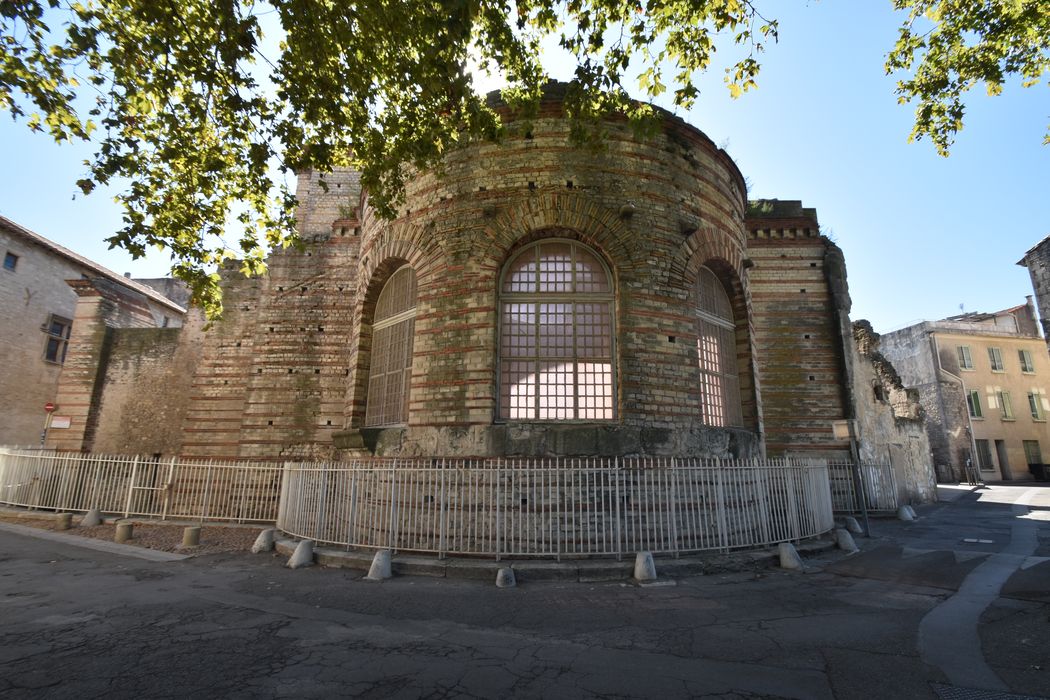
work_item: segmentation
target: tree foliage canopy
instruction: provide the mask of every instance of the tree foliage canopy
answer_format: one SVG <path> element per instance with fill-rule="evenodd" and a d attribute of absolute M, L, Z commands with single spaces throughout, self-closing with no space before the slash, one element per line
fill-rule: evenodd
<path fill-rule="evenodd" d="M 989 95 L 999 95 L 1010 76 L 1019 76 L 1025 88 L 1038 84 L 1044 74 L 1050 73 L 1050 4 L 1044 0 L 894 0 L 895 9 L 906 12 L 896 44 L 887 57 L 886 72 L 904 71 L 910 75 L 898 82 L 897 93 L 901 103 L 917 101 L 912 139 L 930 138 L 940 154 L 947 156 L 956 133 L 963 127 L 963 94 L 983 83 Z M 1043 143 L 1050 143 L 1049 127 Z"/>
<path fill-rule="evenodd" d="M 725 82 L 734 97 L 754 86 L 763 45 L 777 38 L 777 21 L 765 19 L 751 0 L 398 0 L 0 0 L 0 107 L 58 140 L 93 139 L 98 150 L 79 186 L 87 193 L 101 184 L 120 183 L 125 225 L 108 240 L 138 256 L 154 245 L 171 251 L 176 275 L 190 283 L 197 300 L 212 317 L 222 311 L 214 265 L 227 257 L 242 259 L 245 273 L 261 271 L 267 249 L 292 243 L 294 200 L 273 169 L 329 171 L 348 164 L 360 170 L 373 206 L 389 216 L 397 206 L 408 172 L 436 164 L 447 150 L 466 140 L 500 137 L 501 121 L 473 87 L 469 66 L 492 69 L 508 81 L 502 98 L 526 116 L 538 101 L 546 77 L 540 58 L 541 41 L 553 37 L 578 63 L 566 106 L 582 138 L 604 113 L 621 112 L 643 125 L 649 108 L 628 98 L 628 87 L 650 100 L 669 90 L 674 106 L 688 109 L 698 97 L 697 74 L 709 68 L 718 42 L 742 45 L 742 56 L 726 69 Z M 896 0 L 897 8 L 911 11 L 887 68 L 914 70 L 912 79 L 901 82 L 901 99 L 920 99 L 915 136 L 929 135 L 944 150 L 962 121 L 958 96 L 978 79 L 999 87 L 1007 74 L 1019 72 L 1032 81 L 1046 68 L 1046 9 L 1040 0 Z M 273 26 L 281 36 L 280 46 L 269 50 L 262 28 Z M 929 17 L 936 29 L 921 35 L 913 28 L 919 17 Z M 971 50 L 972 33 L 987 39 L 987 49 Z M 240 240 L 228 246 L 222 236 L 235 230 Z"/>

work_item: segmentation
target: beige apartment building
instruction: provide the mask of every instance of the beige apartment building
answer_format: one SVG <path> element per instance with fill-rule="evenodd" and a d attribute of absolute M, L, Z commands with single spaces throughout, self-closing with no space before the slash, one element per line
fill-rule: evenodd
<path fill-rule="evenodd" d="M 1039 333 L 1033 302 L 1029 296 L 1026 304 L 994 313 L 969 313 L 932 322 L 923 322 L 882 336 L 882 352 L 894 363 L 906 386 L 917 389 L 927 416 L 927 427 L 939 481 L 952 481 L 964 478 L 967 465 L 976 466 L 985 481 L 1028 479 L 1037 473 L 1050 453 L 1050 402 L 1046 393 L 1050 387 L 1050 357 Z"/>

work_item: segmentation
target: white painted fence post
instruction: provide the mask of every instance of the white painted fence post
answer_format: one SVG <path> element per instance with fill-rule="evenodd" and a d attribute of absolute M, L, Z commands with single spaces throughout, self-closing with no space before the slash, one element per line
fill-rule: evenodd
<path fill-rule="evenodd" d="M 168 476 L 164 488 L 164 497 L 161 520 L 166 520 L 170 508 L 174 490 L 174 473 L 177 456 L 173 456 L 170 461 Z"/>
<path fill-rule="evenodd" d="M 126 500 L 124 517 L 128 518 L 130 514 L 133 492 L 137 476 L 137 472 L 139 461 L 139 457 L 136 455 L 134 459 L 131 476 L 129 482 Z"/>

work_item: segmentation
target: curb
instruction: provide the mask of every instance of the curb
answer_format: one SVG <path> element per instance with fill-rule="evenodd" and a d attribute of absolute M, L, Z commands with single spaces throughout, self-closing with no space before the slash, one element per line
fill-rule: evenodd
<path fill-rule="evenodd" d="M 188 559 L 192 555 L 178 554 L 111 542 L 50 531 L 32 527 L 0 522 L 0 531 L 5 531 L 34 538 L 57 542 L 68 545 L 156 562 L 168 562 Z"/>
<path fill-rule="evenodd" d="M 625 553 L 623 560 L 599 559 L 562 561 L 465 558 L 440 558 L 421 555 L 394 554 L 391 560 L 391 571 L 396 575 L 491 581 L 501 568 L 511 567 L 518 581 L 598 582 L 633 580 L 634 556 Z M 760 566 L 773 566 L 778 560 L 778 551 L 773 549 L 659 558 L 655 561 L 659 577 L 684 577 L 745 570 Z M 331 568 L 342 568 L 367 572 L 371 565 L 375 550 L 347 550 L 315 545 L 314 550 L 316 564 Z M 835 541 L 813 540 L 795 545 L 802 555 L 811 555 L 835 549 Z M 274 550 L 285 556 L 291 556 L 300 541 L 286 537 L 276 537 Z"/>

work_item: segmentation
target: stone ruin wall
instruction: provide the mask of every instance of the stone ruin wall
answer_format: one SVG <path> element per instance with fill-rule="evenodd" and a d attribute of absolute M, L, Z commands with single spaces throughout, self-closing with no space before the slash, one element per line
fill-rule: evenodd
<path fill-rule="evenodd" d="M 857 398 L 859 432 L 858 447 L 860 457 L 862 461 L 889 462 L 893 465 L 901 503 L 923 503 L 936 501 L 936 487 L 930 443 L 926 432 L 925 415 L 918 390 L 905 388 L 899 375 L 893 365 L 880 351 L 880 337 L 866 320 L 853 323 L 853 335 L 856 350 L 854 387 Z"/>

